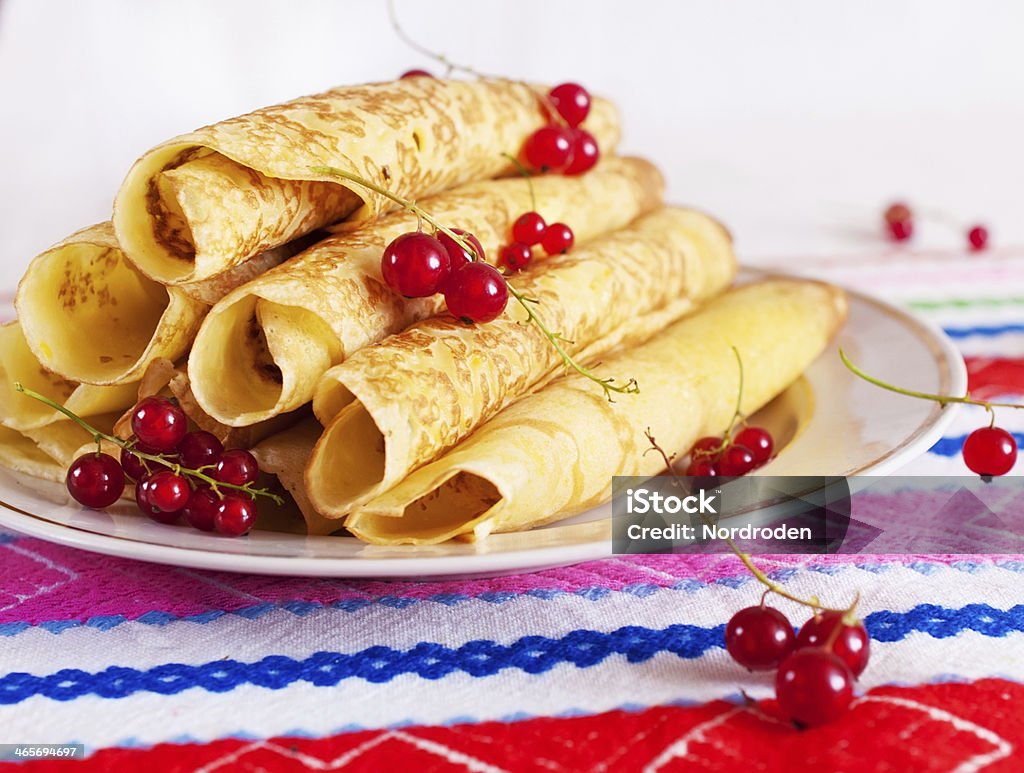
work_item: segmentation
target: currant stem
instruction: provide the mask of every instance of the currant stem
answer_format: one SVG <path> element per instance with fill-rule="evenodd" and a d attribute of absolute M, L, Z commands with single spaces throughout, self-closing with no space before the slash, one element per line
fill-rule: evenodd
<path fill-rule="evenodd" d="M 97 444 L 97 453 L 101 451 L 100 441 L 106 441 L 116 445 L 142 459 L 162 465 L 176 474 L 198 479 L 210 486 L 221 497 L 220 489 L 224 488 L 240 491 L 253 496 L 265 496 L 281 506 L 284 502 L 283 498 L 267 489 L 258 489 L 249 484 L 241 486 L 219 481 L 205 474 L 201 470 L 184 467 L 179 463 L 170 461 L 161 455 L 148 453 L 137 450 L 134 444 L 98 430 L 72 411 L 39 393 L 25 387 L 19 382 L 15 382 L 14 390 L 41 402 L 59 412 L 76 423 L 89 433 Z"/>
<path fill-rule="evenodd" d="M 820 604 L 817 598 L 804 599 L 787 592 L 784 587 L 773 581 L 754 564 L 750 555 L 740 550 L 731 537 L 725 536 L 724 540 L 730 549 L 758 581 L 767 588 L 765 594 L 770 592 L 803 606 L 810 608 L 816 612 L 830 612 L 839 613 L 845 616 L 852 614 L 859 600 L 859 592 L 850 607 L 843 609 L 829 608 Z M 673 478 L 677 483 L 680 477 L 675 471 L 671 459 L 658 443 L 649 428 L 645 431 L 645 436 L 651 445 L 651 449 L 655 450 L 663 459 Z M 711 526 L 714 524 L 702 513 L 697 513 L 707 525 Z M 762 596 L 762 605 L 765 600 Z"/>
<path fill-rule="evenodd" d="M 971 398 L 969 394 L 962 396 L 947 396 L 907 389 L 890 384 L 868 374 L 855 365 L 847 356 L 843 350 L 839 348 L 839 355 L 844 365 L 855 375 L 867 382 L 891 392 L 911 397 L 933 401 L 943 406 L 950 404 L 966 404 L 979 406 L 985 408 L 994 417 L 993 408 L 998 407 L 1017 409 L 1024 409 L 1024 404 L 992 402 Z"/>
<path fill-rule="evenodd" d="M 535 213 L 537 210 L 536 200 L 532 181 L 532 175 L 528 169 L 516 158 L 510 154 L 506 153 L 500 154 L 514 164 L 520 173 L 525 179 L 527 183 L 531 202 L 531 208 Z"/>
<path fill-rule="evenodd" d="M 612 393 L 625 394 L 639 394 L 639 386 L 634 378 L 629 379 L 623 386 L 615 385 L 613 378 L 601 379 L 589 369 L 578 363 L 562 346 L 560 342 L 563 338 L 561 334 L 552 332 L 533 309 L 531 304 L 538 303 L 537 299 L 528 298 L 522 294 L 510 284 L 506 282 L 510 294 L 516 299 L 527 314 L 527 322 L 533 322 L 551 343 L 561 357 L 565 366 L 571 368 L 581 375 L 598 384 L 603 389 L 605 396 L 609 401 L 613 402 Z"/>
<path fill-rule="evenodd" d="M 527 315 L 527 322 L 533 322 L 557 351 L 566 366 L 601 386 L 607 398 L 612 402 L 611 393 L 634 394 L 639 392 L 639 387 L 633 378 L 621 386 L 613 385 L 614 379 L 601 379 L 576 361 L 561 345 L 562 336 L 551 331 L 530 305 L 538 303 L 536 299 L 528 298 L 518 291 L 506 280 L 506 286 L 510 295 L 516 299 Z M 420 217 L 437 230 L 447 235 L 478 260 L 482 259 L 473 246 L 453 231 L 443 225 L 427 212 L 419 207 L 413 202 L 394 194 L 385 188 L 350 172 L 330 166 L 317 166 L 311 168 L 311 172 L 339 177 L 367 188 L 381 195 Z"/>

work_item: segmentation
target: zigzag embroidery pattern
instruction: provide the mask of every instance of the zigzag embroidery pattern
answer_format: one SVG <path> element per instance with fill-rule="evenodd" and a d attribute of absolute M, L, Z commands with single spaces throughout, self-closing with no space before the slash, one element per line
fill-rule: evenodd
<path fill-rule="evenodd" d="M 65 702 L 91 693 L 104 698 L 123 698 L 142 691 L 170 696 L 194 687 L 221 693 L 245 684 L 280 690 L 298 681 L 329 688 L 356 676 L 372 683 L 384 683 L 406 673 L 435 681 L 455 672 L 486 678 L 511 667 L 534 675 L 546 672 L 563 663 L 583 668 L 593 666 L 613 655 L 623 655 L 628 663 L 643 663 L 661 652 L 695 660 L 711 649 L 723 647 L 724 625 L 709 627 L 674 625 L 662 629 L 628 626 L 609 632 L 580 629 L 559 638 L 525 636 L 508 645 L 486 640 L 471 641 L 457 648 L 424 641 L 405 651 L 377 645 L 355 653 L 320 652 L 302 660 L 273 654 L 251 664 L 227 659 L 198 665 L 166 664 L 145 670 L 114 666 L 95 673 L 66 668 L 46 676 L 17 672 L 0 677 L 0 704 L 16 704 L 37 695 Z M 884 642 L 897 642 L 913 632 L 924 632 L 936 638 L 947 638 L 969 629 L 994 638 L 1024 630 L 1024 604 L 1002 611 L 985 604 L 970 604 L 956 610 L 924 603 L 907 612 L 878 611 L 864 618 L 871 638 Z"/>

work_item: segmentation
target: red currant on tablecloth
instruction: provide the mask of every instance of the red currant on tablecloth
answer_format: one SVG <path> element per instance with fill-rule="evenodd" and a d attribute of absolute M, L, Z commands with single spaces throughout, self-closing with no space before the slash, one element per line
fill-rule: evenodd
<path fill-rule="evenodd" d="M 532 260 L 532 249 L 526 244 L 519 241 L 514 241 L 502 248 L 500 255 L 500 264 L 507 269 L 509 273 L 513 273 L 523 270 Z"/>
<path fill-rule="evenodd" d="M 481 323 L 491 321 L 501 314 L 507 304 L 509 293 L 505 280 L 497 269 L 485 263 L 472 263 L 459 271 L 446 286 L 444 296 L 449 311 L 455 316 L 468 323 L 476 322 Z"/>
<path fill-rule="evenodd" d="M 967 234 L 967 238 L 969 246 L 972 251 L 979 251 L 984 250 L 987 246 L 989 238 L 989 233 L 986 227 L 979 225 L 975 225 L 968 230 Z"/>
<path fill-rule="evenodd" d="M 196 469 L 215 464 L 219 461 L 224 450 L 223 445 L 212 433 L 204 431 L 195 431 L 186 434 L 177 448 L 181 464 L 186 467 Z"/>
<path fill-rule="evenodd" d="M 1012 469 L 1017 459 L 1017 447 L 1014 437 L 1004 429 L 997 427 L 982 427 L 970 433 L 965 440 L 962 450 L 962 456 L 969 469 L 981 476 L 997 476 L 1004 475 Z"/>
<path fill-rule="evenodd" d="M 382 258 L 381 267 L 384 280 L 395 292 L 408 298 L 425 297 L 435 294 L 448 276 L 450 271 L 450 256 L 444 246 L 437 238 L 421 232 L 411 232 L 399 236 L 386 247 Z"/>
<path fill-rule="evenodd" d="M 567 253 L 572 247 L 574 243 L 574 235 L 572 229 L 567 225 L 563 223 L 555 223 L 548 226 L 542 239 L 541 244 L 548 256 Z"/>
<path fill-rule="evenodd" d="M 112 505 L 123 493 L 125 482 L 124 470 L 117 460 L 105 453 L 90 453 L 75 459 L 69 467 L 66 477 L 66 486 L 71 496 L 81 504 L 87 507 L 99 509 Z"/>
<path fill-rule="evenodd" d="M 220 502 L 214 516 L 214 525 L 217 532 L 226 536 L 241 536 L 251 531 L 257 516 L 257 508 L 252 499 L 240 493 L 227 493 Z"/>
<path fill-rule="evenodd" d="M 731 444 L 722 454 L 717 463 L 719 473 L 724 476 L 742 476 L 754 469 L 757 465 L 753 453 L 742 445 Z"/>
<path fill-rule="evenodd" d="M 843 623 L 844 613 L 835 611 L 819 612 L 801 627 L 797 636 L 795 645 L 797 649 L 816 646 L 825 647 L 842 660 L 850 670 L 854 677 L 860 676 L 867 665 L 870 653 L 870 638 L 862 622 L 858 621 L 853 624 Z M 840 631 L 834 632 L 838 626 Z"/>
<path fill-rule="evenodd" d="M 513 240 L 531 246 L 540 243 L 547 228 L 547 224 L 541 215 L 534 211 L 523 213 L 513 224 L 512 229 Z"/>
<path fill-rule="evenodd" d="M 131 426 L 134 434 L 140 442 L 161 453 L 174 451 L 188 431 L 188 420 L 182 409 L 168 399 L 154 396 L 145 398 L 136 405 L 131 418 Z"/>
<path fill-rule="evenodd" d="M 477 260 L 481 261 L 485 260 L 485 252 L 478 238 L 473 234 L 458 228 L 452 228 L 452 232 L 469 243 L 475 251 L 475 255 L 473 255 L 447 234 L 441 231 L 437 233 L 436 238 L 445 248 L 448 254 L 450 262 L 449 277 L 466 265 Z"/>
<path fill-rule="evenodd" d="M 744 447 L 750 451 L 753 456 L 756 465 L 762 465 L 770 459 L 774 449 L 773 438 L 768 431 L 760 427 L 748 426 L 741 430 L 734 438 L 734 443 Z"/>
<path fill-rule="evenodd" d="M 224 452 L 213 473 L 213 477 L 218 481 L 238 486 L 243 486 L 256 480 L 259 474 L 259 465 L 255 457 L 249 452 L 243 449 L 231 449 Z"/>
<path fill-rule="evenodd" d="M 853 699 L 853 676 L 844 662 L 837 656 L 820 647 L 797 649 L 783 661 L 776 675 L 776 695 L 780 708 L 789 719 L 804 727 L 821 726 L 837 719 L 845 713 Z"/>
<path fill-rule="evenodd" d="M 726 649 L 734 660 L 750 670 L 768 670 L 776 668 L 793 649 L 795 638 L 793 628 L 788 619 L 777 609 L 765 606 L 755 606 L 743 609 L 733 615 L 727 624 L 725 634 Z"/>
<path fill-rule="evenodd" d="M 913 214 L 909 206 L 902 202 L 895 202 L 888 207 L 884 214 L 884 218 L 887 224 L 899 222 L 907 222 L 912 220 Z"/>
<path fill-rule="evenodd" d="M 557 85 L 550 90 L 548 96 L 553 106 L 570 127 L 577 127 L 584 121 L 589 113 L 591 105 L 591 97 L 588 91 L 579 84 L 568 82 Z"/>
<path fill-rule="evenodd" d="M 541 172 L 560 172 L 568 166 L 572 159 L 572 136 L 570 130 L 563 127 L 551 125 L 537 130 L 526 140 L 523 149 L 523 157 L 529 167 Z"/>
<path fill-rule="evenodd" d="M 913 225 L 911 220 L 905 221 L 898 221 L 888 224 L 889 235 L 895 241 L 900 242 L 909 240 L 913 234 Z"/>
<path fill-rule="evenodd" d="M 582 129 L 572 129 L 572 160 L 564 171 L 564 175 L 579 175 L 585 173 L 595 166 L 600 156 L 599 148 L 595 138 L 588 132 Z"/>
<path fill-rule="evenodd" d="M 211 532 L 215 530 L 215 517 L 221 502 L 220 498 L 208 487 L 196 488 L 191 494 L 182 514 L 190 525 L 202 531 Z"/>

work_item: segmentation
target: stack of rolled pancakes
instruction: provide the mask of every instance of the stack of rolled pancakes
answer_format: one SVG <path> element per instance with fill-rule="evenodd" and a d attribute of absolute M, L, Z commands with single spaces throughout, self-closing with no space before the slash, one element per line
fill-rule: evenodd
<path fill-rule="evenodd" d="M 125 432 L 121 417 L 142 395 L 174 394 L 194 422 L 233 445 L 250 448 L 295 500 L 295 522 L 316 536 L 342 532 L 377 544 L 422 544 L 524 529 L 578 513 L 610 498 L 612 475 L 655 475 L 664 463 L 647 453 L 649 429 L 667 450 L 684 452 L 702 434 L 721 434 L 732 416 L 739 387 L 734 346 L 745 365 L 742 412 L 753 413 L 788 387 L 820 353 L 846 315 L 842 291 L 818 283 L 775 278 L 730 289 L 737 271 L 730 235 L 716 220 L 698 211 L 663 204 L 663 178 L 649 161 L 614 155 L 621 128 L 613 105 L 596 98 L 586 124 L 602 149 L 603 160 L 584 176 L 535 176 L 529 185 L 509 159 L 548 118 L 534 88 L 508 81 L 413 80 L 340 88 L 223 121 L 158 145 L 138 159 L 114 198 L 112 220 L 83 229 L 33 259 L 17 291 L 18 320 L 0 329 L 0 464 L 33 475 L 60 480 L 71 460 L 93 445 L 81 428 L 48 407 L 13 391 L 15 381 L 42 393 L 108 432 Z M 392 292 L 381 277 L 381 256 L 387 242 L 420 226 L 417 217 L 373 190 L 313 170 L 324 165 L 340 168 L 414 201 L 446 226 L 473 232 L 493 260 L 518 216 L 534 208 L 548 221 L 569 223 L 577 244 L 568 254 L 536 258 L 528 270 L 510 277 L 576 361 L 623 382 L 635 378 L 640 391 L 608 400 L 598 384 L 571 370 L 515 301 L 492 323 L 468 325 L 447 314 L 441 298 L 406 299 Z"/>

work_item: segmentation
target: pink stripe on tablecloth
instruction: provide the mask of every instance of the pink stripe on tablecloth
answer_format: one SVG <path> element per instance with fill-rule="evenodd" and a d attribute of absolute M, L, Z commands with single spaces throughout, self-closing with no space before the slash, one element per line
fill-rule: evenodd
<path fill-rule="evenodd" d="M 420 582 L 398 581 L 354 581 L 275 577 L 189 570 L 121 559 L 71 549 L 24 537 L 0 546 L 0 623 L 22 622 L 32 624 L 57 620 L 85 620 L 95 616 L 118 615 L 132 620 L 154 610 L 180 618 L 215 611 L 231 612 L 256 606 L 301 602 L 324 604 L 357 600 L 372 602 L 398 599 L 443 601 L 455 598 L 481 598 L 492 601 L 529 593 L 557 592 L 583 594 L 594 590 L 635 592 L 637 588 L 691 587 L 749 576 L 740 561 L 731 555 L 672 555 L 622 556 L 528 574 L 482 579 Z M 919 550 L 929 542 L 921 536 L 929 514 L 948 499 L 948 495 L 923 496 L 918 492 L 875 496 L 868 510 L 854 514 L 862 522 L 896 528 L 900 541 Z M 949 564 L 963 560 L 963 556 L 914 554 L 895 556 L 859 555 L 798 555 L 757 557 L 758 564 L 768 572 L 810 565 L 816 567 L 923 562 Z M 969 557 L 974 563 L 991 563 L 1007 556 Z"/>

